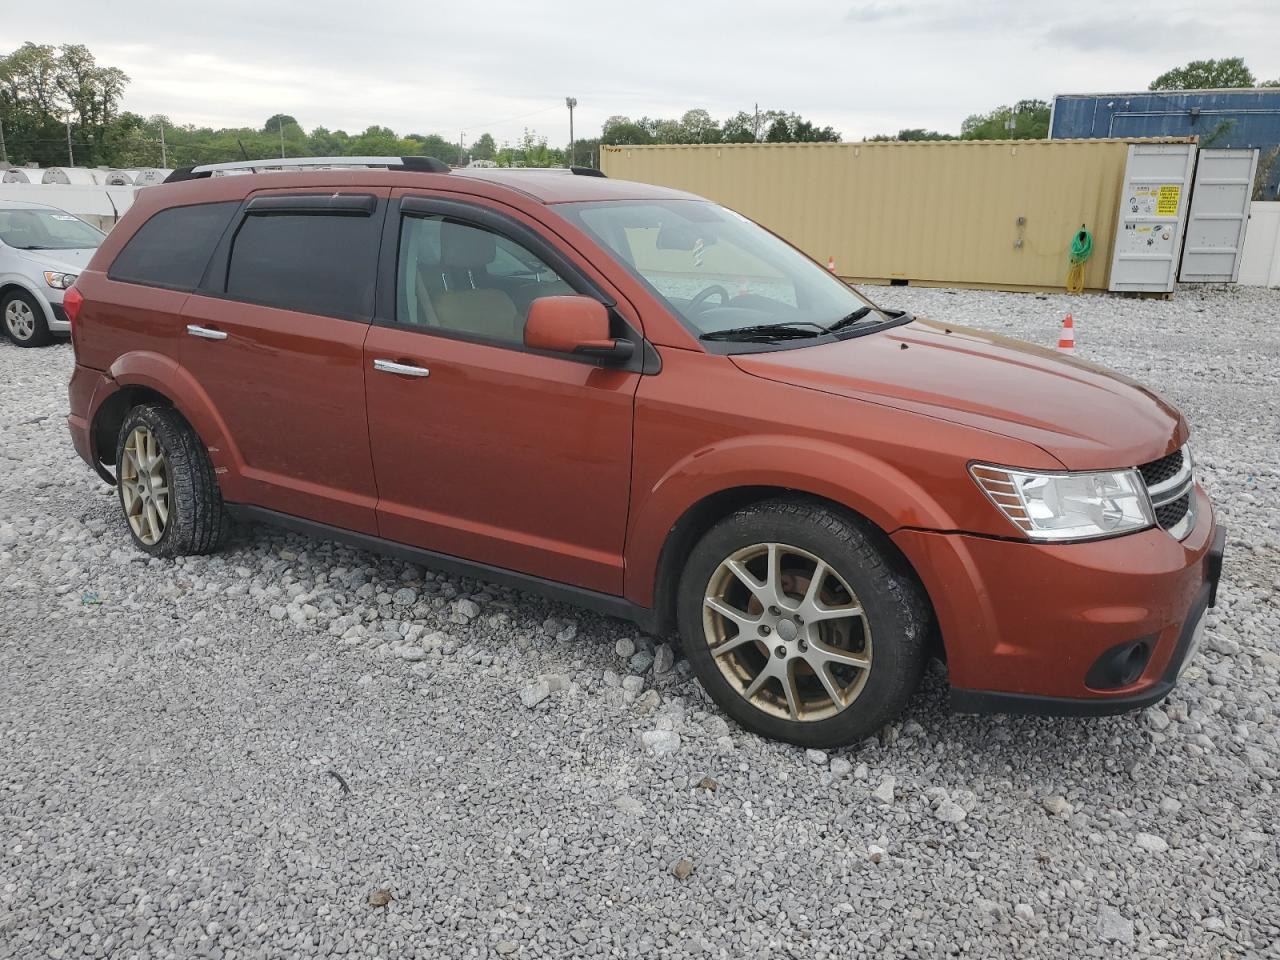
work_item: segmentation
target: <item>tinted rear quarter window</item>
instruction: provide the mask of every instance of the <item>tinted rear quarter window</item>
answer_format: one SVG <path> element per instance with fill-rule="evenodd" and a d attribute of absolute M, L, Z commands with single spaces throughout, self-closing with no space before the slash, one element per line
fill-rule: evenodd
<path fill-rule="evenodd" d="M 108 276 L 111 280 L 190 291 L 198 285 L 219 239 L 239 206 L 237 201 L 168 208 L 155 214 L 129 239 L 108 270 Z"/>
<path fill-rule="evenodd" d="M 372 317 L 381 219 L 375 216 L 268 212 L 248 215 L 237 232 L 230 255 L 226 287 L 226 296 L 267 306 L 346 319 L 368 320 Z"/>

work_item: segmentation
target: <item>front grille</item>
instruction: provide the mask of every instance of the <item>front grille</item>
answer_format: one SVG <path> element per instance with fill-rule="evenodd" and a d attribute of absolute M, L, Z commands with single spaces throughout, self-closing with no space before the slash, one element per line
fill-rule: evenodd
<path fill-rule="evenodd" d="M 1193 499 L 1194 481 L 1189 456 L 1183 448 L 1166 456 L 1137 467 L 1147 486 L 1157 524 L 1163 529 L 1180 539 L 1188 534 L 1195 521 Z"/>
<path fill-rule="evenodd" d="M 1157 522 L 1162 528 L 1167 530 L 1178 524 L 1185 516 L 1190 506 L 1190 495 L 1189 493 L 1154 509 Z"/>
<path fill-rule="evenodd" d="M 1170 479 L 1180 471 L 1183 465 L 1183 454 L 1181 448 L 1164 457 L 1140 466 L 1138 469 L 1146 484 L 1150 488 Z"/>

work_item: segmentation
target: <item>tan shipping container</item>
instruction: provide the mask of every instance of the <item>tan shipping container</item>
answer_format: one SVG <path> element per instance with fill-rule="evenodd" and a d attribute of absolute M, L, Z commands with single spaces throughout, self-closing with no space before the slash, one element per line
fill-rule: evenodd
<path fill-rule="evenodd" d="M 669 186 L 699 194 L 745 214 L 791 241 L 823 265 L 832 257 L 838 274 L 852 280 L 1023 289 L 1064 289 L 1071 241 L 1083 224 L 1094 236 L 1094 249 L 1085 271 L 1086 289 L 1106 290 L 1128 146 L 1133 140 L 1021 140 L 1017 141 L 932 141 L 843 143 L 667 145 L 602 147 L 601 166 L 607 176 Z"/>

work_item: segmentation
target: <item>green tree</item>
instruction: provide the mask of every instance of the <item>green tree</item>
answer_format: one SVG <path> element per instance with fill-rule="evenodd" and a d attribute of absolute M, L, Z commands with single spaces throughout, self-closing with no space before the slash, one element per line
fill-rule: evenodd
<path fill-rule="evenodd" d="M 630 145 L 641 144 L 647 144 L 655 142 L 654 133 L 647 120 L 635 121 L 628 117 L 617 115 L 608 118 L 604 123 L 600 139 L 603 144 L 613 145 L 626 144 Z"/>
<path fill-rule="evenodd" d="M 86 46 L 71 43 L 59 47 L 27 43 L 0 59 L 0 120 L 6 127 L 6 145 L 12 161 L 50 165 L 67 163 L 67 123 L 71 124 L 71 137 L 77 165 L 94 165 L 108 162 L 109 127 L 119 118 L 118 104 L 129 78 L 117 68 L 99 66 Z"/>
<path fill-rule="evenodd" d="M 1151 82 L 1149 89 L 1153 91 L 1204 89 L 1249 88 L 1254 86 L 1255 78 L 1241 57 L 1232 57 L 1219 60 L 1209 59 L 1192 61 L 1184 66 L 1168 70 Z"/>
<path fill-rule="evenodd" d="M 938 141 L 960 139 L 956 136 L 922 128 L 906 128 L 898 131 L 897 135 L 877 135 L 870 138 L 870 142 L 897 141 Z"/>
<path fill-rule="evenodd" d="M 1013 107 L 1002 106 L 985 114 L 974 114 L 964 120 L 961 130 L 961 139 L 973 140 L 1026 139 L 1043 139 L 1048 137 L 1050 109 L 1048 102 L 1040 100 L 1022 100 Z"/>
<path fill-rule="evenodd" d="M 484 160 L 493 160 L 497 150 L 496 144 L 491 134 L 487 132 L 480 135 L 472 144 L 469 151 L 471 159 Z"/>

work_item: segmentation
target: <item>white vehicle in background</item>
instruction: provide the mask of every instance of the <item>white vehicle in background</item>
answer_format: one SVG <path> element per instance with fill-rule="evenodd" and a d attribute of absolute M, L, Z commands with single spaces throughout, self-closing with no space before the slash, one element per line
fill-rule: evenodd
<path fill-rule="evenodd" d="M 104 238 L 103 233 L 76 217 L 56 207 L 25 201 L 0 201 L 0 327 L 17 346 L 31 347 L 49 344 L 55 335 L 69 332 L 70 326 L 62 306 L 64 292 L 75 280 Z"/>

